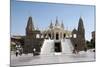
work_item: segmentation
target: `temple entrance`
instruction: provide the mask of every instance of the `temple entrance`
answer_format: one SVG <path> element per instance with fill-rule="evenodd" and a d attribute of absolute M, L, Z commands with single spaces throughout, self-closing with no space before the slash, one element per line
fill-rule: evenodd
<path fill-rule="evenodd" d="M 55 52 L 61 52 L 61 42 L 55 42 L 54 48 L 55 46 Z"/>
<path fill-rule="evenodd" d="M 59 34 L 57 32 L 56 34 L 56 40 L 60 39 L 59 38 Z"/>
<path fill-rule="evenodd" d="M 66 35 L 65 32 L 63 36 L 65 39 Z"/>
<path fill-rule="evenodd" d="M 51 34 L 48 34 L 50 39 L 51 39 Z"/>

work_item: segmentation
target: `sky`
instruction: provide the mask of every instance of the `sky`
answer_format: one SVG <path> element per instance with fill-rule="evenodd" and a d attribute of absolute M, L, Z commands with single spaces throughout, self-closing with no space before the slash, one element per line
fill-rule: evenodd
<path fill-rule="evenodd" d="M 11 0 L 11 35 L 25 35 L 25 30 L 29 16 L 32 16 L 34 26 L 39 28 L 40 30 L 43 29 L 47 29 L 51 22 L 52 19 L 53 24 L 55 23 L 56 19 L 57 16 L 58 18 L 59 23 L 61 23 L 63 21 L 65 29 L 72 31 L 75 27 L 77 30 L 78 26 L 79 18 L 82 17 L 84 25 L 85 31 L 85 36 L 86 40 L 90 40 L 91 38 L 91 32 L 95 30 L 95 6 L 91 5 L 93 6 L 87 5 L 81 5 L 65 4 L 60 4 L 52 3 L 36 2 L 31 2 L 19 1 Z"/>

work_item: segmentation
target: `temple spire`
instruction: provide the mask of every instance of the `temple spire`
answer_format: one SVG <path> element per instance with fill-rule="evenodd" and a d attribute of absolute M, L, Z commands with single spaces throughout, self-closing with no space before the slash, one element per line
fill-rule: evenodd
<path fill-rule="evenodd" d="M 33 30 L 34 29 L 33 20 L 32 22 L 32 17 L 30 16 L 28 20 L 27 26 L 26 29 L 29 30 Z"/>
<path fill-rule="evenodd" d="M 78 25 L 78 30 L 79 34 L 83 36 L 84 38 L 85 31 L 83 22 L 82 17 L 80 17 Z"/>
<path fill-rule="evenodd" d="M 32 17 L 30 16 L 27 23 L 26 30 L 26 35 L 28 35 L 35 29 L 33 24 Z"/>
<path fill-rule="evenodd" d="M 84 27 L 82 17 L 80 17 L 78 25 L 78 31 L 83 30 L 84 30 Z"/>
<path fill-rule="evenodd" d="M 59 26 L 58 17 L 57 15 L 56 20 L 55 26 Z"/>
<path fill-rule="evenodd" d="M 64 26 L 63 21 L 62 19 L 61 27 L 64 29 Z"/>
<path fill-rule="evenodd" d="M 50 28 L 53 28 L 52 20 L 51 19 Z"/>

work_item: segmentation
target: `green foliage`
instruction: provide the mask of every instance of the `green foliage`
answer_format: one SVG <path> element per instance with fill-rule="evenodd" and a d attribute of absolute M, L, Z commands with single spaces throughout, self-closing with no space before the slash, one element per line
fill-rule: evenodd
<path fill-rule="evenodd" d="M 91 41 L 86 41 L 86 44 L 88 49 L 92 49 L 95 48 L 95 43 L 91 38 Z"/>
<path fill-rule="evenodd" d="M 94 49 L 95 47 L 95 40 L 91 39 L 91 43 L 93 47 Z"/>

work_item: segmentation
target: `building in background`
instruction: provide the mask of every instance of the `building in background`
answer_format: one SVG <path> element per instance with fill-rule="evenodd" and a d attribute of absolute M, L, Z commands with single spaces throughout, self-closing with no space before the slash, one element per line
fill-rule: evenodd
<path fill-rule="evenodd" d="M 47 28 L 49 29 L 44 30 L 42 34 L 43 34 L 43 36 L 51 39 L 60 40 L 66 38 L 70 38 L 71 32 L 71 31 L 65 29 L 64 27 L 63 20 L 60 25 L 60 22 L 58 20 L 58 18 L 56 18 L 56 20 L 53 25 L 52 20 L 49 27 Z"/>
<path fill-rule="evenodd" d="M 34 23 L 31 16 L 28 18 L 28 20 L 27 25 L 25 31 L 26 29 L 26 34 L 25 36 L 20 38 L 21 39 L 11 38 L 12 43 L 13 41 L 17 41 L 23 44 L 22 47 L 23 45 L 23 49 L 24 53 L 32 53 L 34 48 L 38 55 L 39 53 L 40 55 L 41 49 L 41 48 L 43 45 L 44 39 L 49 39 L 57 41 L 61 42 L 60 41 L 60 40 L 65 39 L 70 39 L 72 44 L 73 44 L 74 49 L 77 51 L 86 50 L 85 37 L 85 31 L 84 27 L 83 20 L 81 17 L 79 18 L 78 29 L 74 29 L 72 32 L 68 30 L 67 31 L 64 27 L 63 20 L 60 24 L 57 17 L 54 25 L 51 20 L 51 22 L 48 28 L 48 29 L 42 31 L 38 29 L 35 28 Z M 94 35 L 96 34 L 92 33 L 93 39 L 95 39 Z M 60 48 L 62 46 L 55 46 Z M 57 45 L 61 44 L 62 43 L 58 43 Z M 56 50 L 59 51 L 61 52 L 61 50 Z"/>
<path fill-rule="evenodd" d="M 91 41 L 92 47 L 95 48 L 95 31 L 94 31 L 92 32 L 91 33 L 92 38 Z"/>
<path fill-rule="evenodd" d="M 77 51 L 86 50 L 87 48 L 85 40 L 85 31 L 83 21 L 81 17 L 80 17 L 78 25 L 78 29 L 74 29 L 72 32 L 72 38 L 71 39 L 74 47 Z"/>

